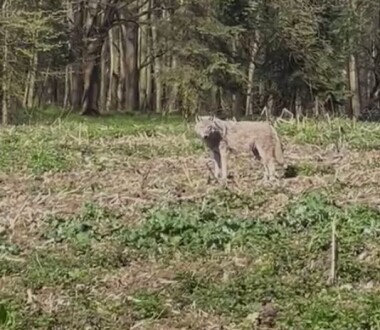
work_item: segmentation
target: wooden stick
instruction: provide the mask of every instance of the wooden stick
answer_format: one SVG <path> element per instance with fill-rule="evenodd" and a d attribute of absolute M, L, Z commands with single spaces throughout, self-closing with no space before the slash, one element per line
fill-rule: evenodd
<path fill-rule="evenodd" d="M 332 232 L 331 253 L 331 266 L 330 271 L 329 284 L 332 285 L 336 283 L 337 271 L 338 254 L 338 250 L 336 232 L 336 218 L 334 215 L 332 223 Z"/>

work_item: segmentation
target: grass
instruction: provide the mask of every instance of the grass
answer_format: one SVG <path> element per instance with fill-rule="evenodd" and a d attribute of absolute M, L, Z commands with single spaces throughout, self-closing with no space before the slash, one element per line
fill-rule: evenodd
<path fill-rule="evenodd" d="M 0 133 L 0 178 L 2 189 L 0 199 L 0 329 L 129 329 L 210 329 L 217 326 L 227 329 L 380 329 L 380 271 L 379 254 L 380 216 L 378 195 L 380 130 L 374 124 L 355 124 L 337 119 L 327 122 L 281 123 L 278 128 L 284 141 L 286 159 L 294 168 L 294 175 L 271 187 L 263 185 L 261 166 L 244 158 L 231 161 L 234 180 L 225 188 L 212 181 L 206 166 L 207 154 L 187 123 L 178 118 L 122 115 L 88 119 L 73 115 L 62 115 L 50 109 L 27 118 L 27 124 L 3 129 Z M 331 254 L 331 222 L 337 223 L 339 253 L 337 283 L 329 285 Z M 267 312 L 268 308 L 278 312 L 271 317 Z"/>

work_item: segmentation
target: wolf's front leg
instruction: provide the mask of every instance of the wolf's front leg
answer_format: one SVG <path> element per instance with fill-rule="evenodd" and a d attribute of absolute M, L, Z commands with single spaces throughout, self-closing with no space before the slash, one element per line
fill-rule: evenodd
<path fill-rule="evenodd" d="M 211 156 L 213 160 L 214 164 L 214 174 L 215 178 L 219 178 L 221 170 L 221 156 L 218 150 L 214 150 L 212 151 L 211 152 Z"/>
<path fill-rule="evenodd" d="M 228 151 L 226 147 L 222 145 L 220 148 L 221 165 L 222 177 L 223 180 L 227 180 L 228 173 L 227 164 L 227 155 Z"/>

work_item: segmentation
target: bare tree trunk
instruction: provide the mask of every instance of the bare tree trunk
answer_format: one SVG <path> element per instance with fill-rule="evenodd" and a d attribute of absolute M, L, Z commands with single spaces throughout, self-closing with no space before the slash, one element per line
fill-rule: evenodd
<path fill-rule="evenodd" d="M 151 108 L 151 69 L 150 60 L 151 56 L 150 51 L 150 27 L 148 24 L 150 19 L 149 14 L 140 15 L 140 20 L 139 29 L 138 31 L 139 35 L 139 39 L 138 43 L 139 47 L 139 91 L 140 101 L 139 99 L 140 108 L 145 111 Z M 145 5 L 140 8 L 140 13 L 149 12 L 150 10 L 150 1 L 147 1 Z"/>
<path fill-rule="evenodd" d="M 70 68 L 71 78 L 70 84 L 71 90 L 70 94 L 71 96 L 71 106 L 76 110 L 80 109 L 83 92 L 83 80 L 81 59 L 82 55 L 82 46 L 81 42 L 82 38 L 83 17 L 84 15 L 82 6 L 80 0 L 76 0 L 71 2 L 68 7 L 69 28 L 71 32 L 70 37 L 70 49 L 75 59 Z"/>
<path fill-rule="evenodd" d="M 101 55 L 101 70 L 100 97 L 100 101 L 101 109 L 103 112 L 105 108 L 106 109 L 108 84 L 108 80 L 107 82 L 109 75 L 107 75 L 107 66 L 108 48 L 108 44 L 105 42 L 103 45 Z"/>
<path fill-rule="evenodd" d="M 155 10 L 152 14 L 152 38 L 153 54 L 154 70 L 155 92 L 155 111 L 161 114 L 162 110 L 162 100 L 163 92 L 161 74 L 161 58 L 159 57 L 158 44 L 158 39 L 157 24 L 158 16 Z"/>
<path fill-rule="evenodd" d="M 296 91 L 295 100 L 295 111 L 297 123 L 299 123 L 303 115 L 302 102 L 301 98 L 299 94 L 299 91 Z"/>
<path fill-rule="evenodd" d="M 31 60 L 31 67 L 29 77 L 27 84 L 26 100 L 25 107 L 29 109 L 33 107 L 34 103 L 35 87 L 36 77 L 38 62 L 38 56 L 37 51 L 34 51 L 33 56 Z"/>
<path fill-rule="evenodd" d="M 100 65 L 101 59 L 102 48 L 105 40 L 111 27 L 111 21 L 116 9 L 115 6 L 102 6 L 101 1 L 97 2 L 87 2 L 88 9 L 85 27 L 85 33 L 86 37 L 84 41 L 85 46 L 84 55 L 84 91 L 82 101 L 82 115 L 99 115 L 100 113 L 98 107 L 100 88 L 99 83 L 101 71 Z M 102 15 L 99 14 L 103 11 Z"/>
<path fill-rule="evenodd" d="M 179 82 L 175 80 L 174 81 L 169 88 L 169 92 L 168 90 L 169 96 L 168 100 L 167 109 L 168 113 L 172 113 L 176 110 L 177 104 L 177 100 L 179 89 Z M 167 64 L 171 69 L 172 74 L 176 74 L 178 64 L 177 61 L 177 54 L 173 51 L 168 54 L 168 64 Z M 168 8 L 165 8 L 164 14 L 168 21 L 168 25 L 170 25 L 172 20 L 172 17 L 176 15 L 175 11 L 171 14 Z M 183 0 L 180 0 L 180 5 L 183 5 Z M 210 101 L 212 102 L 212 98 Z M 215 92 L 214 95 L 215 97 Z"/>
<path fill-rule="evenodd" d="M 240 118 L 242 113 L 244 112 L 244 107 L 242 94 L 241 94 L 239 90 L 232 95 L 232 115 L 236 117 L 236 118 Z"/>
<path fill-rule="evenodd" d="M 174 84 L 169 84 L 161 75 L 162 91 L 162 112 L 168 112 L 170 107 L 171 108 L 170 112 L 174 111 L 173 105 L 174 106 L 173 102 L 175 98 Z M 162 55 L 161 66 L 161 72 L 165 72 L 172 67 L 173 63 L 173 53 L 168 51 Z M 172 26 L 172 17 L 168 6 L 169 2 L 162 2 L 163 6 L 161 11 L 162 15 L 161 20 L 163 20 L 167 26 Z M 168 43 L 166 39 L 163 39 L 164 44 L 163 49 L 169 49 Z M 200 102 L 200 107 L 204 105 L 203 102 Z M 174 65 L 176 65 L 176 61 L 174 61 Z"/>
<path fill-rule="evenodd" d="M 76 110 L 80 108 L 81 102 L 83 95 L 83 74 L 81 66 L 79 63 L 76 63 L 71 66 L 71 80 L 70 84 L 71 88 L 71 103 L 72 107 Z"/>
<path fill-rule="evenodd" d="M 355 55 L 351 54 L 349 58 L 348 65 L 349 85 L 351 94 L 350 99 L 350 109 L 352 117 L 357 119 L 360 114 L 361 109 L 360 102 L 360 97 L 358 81 L 357 70 L 356 58 Z"/>
<path fill-rule="evenodd" d="M 86 24 L 85 28 L 87 37 L 85 41 L 85 46 L 83 66 L 83 72 L 84 88 L 82 100 L 82 115 L 99 115 L 98 105 L 99 95 L 100 64 L 100 63 L 103 40 L 97 35 L 91 35 L 92 30 L 97 24 L 97 3 L 91 3 L 91 7 L 89 7 L 89 11 L 87 14 Z"/>
<path fill-rule="evenodd" d="M 373 47 L 372 54 L 374 71 L 373 72 L 373 79 L 369 97 L 369 103 L 373 106 L 380 106 L 380 9 L 376 16 L 374 24 L 374 31 L 375 31 L 373 39 Z"/>
<path fill-rule="evenodd" d="M 137 42 L 138 32 L 138 28 L 137 24 L 130 22 L 132 23 L 127 23 L 125 31 L 126 32 L 125 39 L 126 53 L 125 51 L 126 86 L 126 106 L 129 111 L 139 111 L 139 83 L 138 60 L 138 46 Z"/>
<path fill-rule="evenodd" d="M 126 35 L 125 28 L 124 24 L 119 28 L 118 41 L 119 41 L 118 45 L 119 51 L 119 77 L 117 94 L 118 100 L 118 110 L 121 111 L 125 110 L 125 98 L 126 94 L 125 92 L 126 70 L 126 66 L 125 61 L 126 57 L 125 52 L 125 40 L 124 35 Z"/>
<path fill-rule="evenodd" d="M 9 107 L 9 90 L 8 90 L 10 82 L 9 69 L 9 48 L 8 50 L 9 34 L 8 29 L 5 25 L 3 28 L 4 41 L 3 48 L 3 55 L 2 78 L 2 109 L 1 107 L 2 115 L 2 124 L 6 126 L 9 122 L 9 113 L 8 115 Z M 3 17 L 7 18 L 7 12 L 9 3 L 5 0 L 2 6 Z"/>
<path fill-rule="evenodd" d="M 30 69 L 27 73 L 25 85 L 24 96 L 23 95 L 23 100 L 22 104 L 23 108 L 27 108 L 28 97 L 29 89 L 29 83 L 30 79 L 31 73 Z"/>
<path fill-rule="evenodd" d="M 99 93 L 99 89 L 100 69 L 98 61 L 99 62 L 100 48 L 97 41 L 92 41 L 88 48 L 88 53 L 85 59 L 84 66 L 84 92 L 82 102 L 82 115 L 99 115 L 98 105 Z"/>
<path fill-rule="evenodd" d="M 68 109 L 69 108 L 70 92 L 70 67 L 68 64 L 65 69 L 65 79 L 64 96 L 64 100 L 63 105 L 64 109 Z"/>
<path fill-rule="evenodd" d="M 174 83 L 171 89 L 168 107 L 168 111 L 169 113 L 173 113 L 174 112 L 176 108 L 177 98 L 179 87 L 177 82 L 174 82 Z M 175 72 L 177 69 L 177 59 L 175 55 L 172 56 L 171 70 Z"/>
<path fill-rule="evenodd" d="M 319 114 L 319 100 L 318 96 L 315 96 L 314 103 L 314 114 L 315 118 L 318 118 Z"/>
<path fill-rule="evenodd" d="M 258 50 L 258 34 L 256 31 L 255 36 L 255 40 L 252 40 L 250 50 L 250 60 L 248 74 L 248 78 L 247 95 L 246 102 L 245 115 L 248 116 L 253 114 L 252 107 L 252 98 L 253 84 L 255 68 L 255 61 Z"/>
<path fill-rule="evenodd" d="M 369 104 L 371 97 L 371 91 L 374 85 L 373 73 L 377 73 L 368 69 L 367 72 L 367 84 L 366 97 Z M 373 65 L 375 61 L 376 57 L 376 44 L 375 46 L 376 40 L 376 36 L 372 36 L 371 45 L 371 57 L 373 60 L 371 61 L 371 65 Z M 376 67 L 375 70 L 376 72 Z"/>
<path fill-rule="evenodd" d="M 235 117 L 240 117 L 240 103 L 241 99 L 237 93 L 236 91 L 232 93 L 232 112 Z M 237 42 L 236 37 L 233 41 L 232 46 L 232 50 L 234 58 L 235 57 L 237 53 Z"/>
<path fill-rule="evenodd" d="M 358 76 L 357 59 L 355 54 L 350 54 L 348 61 L 348 83 L 351 94 L 349 102 L 349 107 L 351 116 L 355 119 L 359 117 L 361 109 L 360 108 L 360 96 Z M 356 10 L 356 0 L 349 0 L 348 4 L 352 10 Z"/>
<path fill-rule="evenodd" d="M 55 105 L 59 104 L 58 103 L 59 97 L 58 85 L 57 78 L 54 76 L 52 76 L 50 80 L 51 99 L 52 99 L 51 103 Z"/>
<path fill-rule="evenodd" d="M 263 109 L 261 114 L 265 114 L 266 119 L 267 121 L 271 121 L 273 113 L 273 107 L 274 99 L 272 94 L 270 94 L 267 99 L 266 104 Z"/>
<path fill-rule="evenodd" d="M 110 62 L 109 69 L 109 77 L 108 88 L 106 104 L 106 110 L 108 113 L 112 109 L 114 105 L 113 100 L 114 95 L 116 95 L 116 93 L 114 93 L 115 81 L 114 77 L 115 73 L 115 63 L 117 59 L 116 54 L 116 52 L 114 44 L 114 37 L 113 39 L 115 29 L 111 29 L 109 32 L 109 58 Z"/>

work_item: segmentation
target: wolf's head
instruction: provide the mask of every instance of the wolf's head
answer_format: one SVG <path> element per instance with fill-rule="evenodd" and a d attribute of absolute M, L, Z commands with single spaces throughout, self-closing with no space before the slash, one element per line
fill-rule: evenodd
<path fill-rule="evenodd" d="M 206 139 L 210 137 L 215 134 L 219 134 L 223 135 L 224 131 L 224 128 L 222 124 L 222 121 L 218 119 L 214 116 L 197 116 L 196 118 L 195 131 L 202 139 Z"/>

